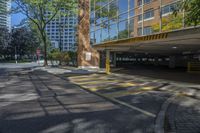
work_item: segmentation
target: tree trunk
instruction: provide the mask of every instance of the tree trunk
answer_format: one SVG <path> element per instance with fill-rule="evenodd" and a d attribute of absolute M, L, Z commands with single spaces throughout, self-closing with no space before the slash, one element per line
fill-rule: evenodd
<path fill-rule="evenodd" d="M 44 32 L 45 31 L 40 31 L 41 34 L 44 47 L 44 62 L 43 66 L 48 66 L 47 57 L 47 45 L 46 36 Z"/>
<path fill-rule="evenodd" d="M 44 66 L 48 66 L 47 57 L 47 47 L 46 36 L 44 34 L 43 38 L 44 46 Z"/>

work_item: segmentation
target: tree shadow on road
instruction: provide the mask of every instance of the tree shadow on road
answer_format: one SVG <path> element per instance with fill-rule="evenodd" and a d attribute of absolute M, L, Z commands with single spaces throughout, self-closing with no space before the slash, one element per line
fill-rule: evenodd
<path fill-rule="evenodd" d="M 11 98 L 0 100 L 0 103 L 5 103 L 9 102 L 11 103 L 0 108 L 0 132 L 3 133 L 149 133 L 153 132 L 154 124 L 154 119 L 135 111 L 130 110 L 126 108 L 120 108 L 120 106 L 116 105 L 101 98 L 85 91 L 76 85 L 70 82 L 65 80 L 61 80 L 60 78 L 43 71 L 35 71 L 35 72 L 19 75 L 18 74 L 19 83 L 27 82 L 27 86 L 21 86 L 21 84 L 10 85 L 14 87 L 8 92 L 14 94 L 20 93 L 25 95 L 20 95 L 18 101 L 15 101 Z M 29 97 L 22 97 L 28 94 L 34 94 L 34 97 L 30 98 L 33 95 L 29 95 Z M 28 86 L 31 82 L 33 86 Z M 18 88 L 21 87 L 21 90 Z M 28 80 L 25 78 L 26 76 Z"/>

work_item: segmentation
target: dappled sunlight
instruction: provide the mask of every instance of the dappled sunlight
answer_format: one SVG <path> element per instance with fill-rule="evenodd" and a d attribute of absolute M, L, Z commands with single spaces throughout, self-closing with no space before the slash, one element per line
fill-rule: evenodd
<path fill-rule="evenodd" d="M 4 119 L 7 120 L 21 120 L 34 118 L 39 117 L 45 116 L 45 113 L 41 111 L 36 111 L 38 112 L 34 111 L 30 111 L 32 112 L 24 112 L 18 113 L 14 113 Z"/>
<path fill-rule="evenodd" d="M 185 100 L 181 100 L 180 105 L 180 106 L 188 108 L 191 108 L 196 107 L 200 110 L 200 105 L 199 107 L 200 104 L 198 100 L 193 99 L 185 97 L 183 97 L 181 98 Z M 197 106 L 197 105 L 198 105 L 199 106 Z"/>
<path fill-rule="evenodd" d="M 107 102 L 103 102 L 102 100 L 102 102 L 86 103 L 82 104 L 72 105 L 67 106 L 68 109 L 69 107 L 69 111 L 72 113 L 76 113 L 91 112 L 98 111 L 109 110 L 118 109 L 119 107 L 113 105 L 113 104 Z"/>
<path fill-rule="evenodd" d="M 1 113 L 2 121 L 0 127 L 3 131 L 7 131 L 6 126 L 9 122 L 9 125 L 19 130 L 18 128 L 12 125 L 23 125 L 23 131 L 18 131 L 21 133 L 26 133 L 30 131 L 30 125 L 38 125 L 31 131 L 36 131 L 40 133 L 50 133 L 54 132 L 59 133 L 85 132 L 92 133 L 101 133 L 108 132 L 119 133 L 123 132 L 130 133 L 142 133 L 148 131 L 153 132 L 155 124 L 154 122 L 158 113 L 159 113 L 162 105 L 168 98 L 172 96 L 172 93 L 176 93 L 184 96 L 184 92 L 191 93 L 191 94 L 198 93 L 198 90 L 193 88 L 187 92 L 187 88 L 176 87 L 176 86 L 163 83 L 151 79 L 135 77 L 131 78 L 116 75 L 94 74 L 82 75 L 84 74 L 67 76 L 67 72 L 62 80 L 59 76 L 52 75 L 40 70 L 34 70 L 27 74 L 29 75 L 17 73 L 18 80 L 26 84 L 20 84 L 16 83 L 7 85 L 6 89 L 1 88 L 0 100 L 1 104 Z M 178 107 L 179 114 L 186 115 L 182 110 L 187 110 L 186 112 L 192 113 L 199 117 L 200 110 L 198 100 L 195 101 L 190 99 L 188 100 L 185 99 Z M 113 103 L 108 101 L 89 92 L 90 91 L 99 94 L 106 98 L 110 99 Z M 176 121 L 180 121 L 181 117 L 175 120 Z M 84 89 L 80 88 L 79 86 L 84 87 Z M 119 104 L 114 104 L 116 102 Z"/>
<path fill-rule="evenodd" d="M 0 101 L 5 101 L 12 102 L 13 100 L 13 102 L 28 101 L 33 100 L 38 98 L 38 95 L 33 93 L 25 93 L 23 94 L 1 94 L 0 97 Z"/>
<path fill-rule="evenodd" d="M 30 71 L 27 76 L 19 74 L 17 75 L 21 83 L 24 82 L 25 84 L 12 85 L 8 87 L 7 92 L 4 88 L 2 96 L 0 94 L 1 105 L 5 103 L 5 106 L 1 106 L 1 121 L 0 128 L 2 132 L 11 133 L 14 131 L 21 133 L 32 133 L 36 132 L 41 133 L 73 133 L 85 132 L 92 133 L 103 133 L 107 132 L 112 133 L 119 133 L 124 132 L 128 133 L 139 132 L 143 132 L 149 128 L 152 132 L 154 127 L 153 124 L 154 118 L 136 111 L 130 110 L 126 108 L 122 108 L 118 105 L 108 101 L 84 90 L 75 84 L 74 84 L 68 80 L 70 79 L 64 80 L 60 78 L 43 71 L 38 70 L 34 71 Z M 120 91 L 120 87 L 137 87 L 137 83 L 121 82 L 121 79 L 118 85 Z M 108 76 L 109 81 L 112 81 L 113 77 Z M 145 126 L 142 125 L 146 122 Z M 100 75 L 96 75 L 97 78 Z M 110 88 L 112 85 L 110 83 Z"/>
<path fill-rule="evenodd" d="M 7 85 L 16 84 L 20 82 L 20 80 L 16 77 L 18 76 L 12 76 L 10 80 L 8 80 L 5 84 Z"/>
<path fill-rule="evenodd" d="M 77 76 L 69 77 L 69 80 L 74 83 L 78 84 L 84 87 L 84 88 L 88 88 L 90 90 L 99 92 L 98 91 L 106 90 L 105 91 L 105 92 L 109 90 L 118 91 L 116 90 L 123 91 L 128 91 L 124 93 L 130 94 L 136 92 L 134 93 L 138 93 L 139 91 L 143 92 L 144 91 L 149 91 L 157 88 L 162 85 L 161 83 L 151 82 L 150 81 L 146 82 L 137 80 L 139 79 L 133 80 L 135 79 L 129 79 L 127 80 L 121 77 L 119 77 L 111 75 L 91 74 L 93 75 L 83 76 Z"/>

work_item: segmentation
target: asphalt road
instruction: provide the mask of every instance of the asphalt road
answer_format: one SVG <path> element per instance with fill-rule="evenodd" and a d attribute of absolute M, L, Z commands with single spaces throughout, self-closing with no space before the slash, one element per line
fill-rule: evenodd
<path fill-rule="evenodd" d="M 191 84 L 185 83 L 172 83 L 166 80 L 153 79 L 145 77 L 130 75 L 111 75 L 99 74 L 82 70 L 70 70 L 55 68 L 37 68 L 37 64 L 31 63 L 27 64 L 0 64 L 0 133 L 155 133 L 155 131 L 162 133 L 158 129 L 162 128 L 167 133 L 200 133 L 200 94 L 199 85 L 197 85 L 190 87 Z M 176 92 L 178 94 L 175 99 L 170 100 Z"/>
<path fill-rule="evenodd" d="M 0 133 L 154 133 L 154 128 L 155 118 L 114 103 L 107 100 L 82 89 L 78 86 L 68 81 L 43 71 L 39 70 L 32 71 L 29 65 L 25 67 L 23 65 L 17 67 L 13 66 L 1 68 L 0 71 Z"/>

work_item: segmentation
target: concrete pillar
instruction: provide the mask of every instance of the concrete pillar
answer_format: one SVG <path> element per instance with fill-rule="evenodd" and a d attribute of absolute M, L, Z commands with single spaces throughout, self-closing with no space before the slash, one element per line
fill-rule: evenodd
<path fill-rule="evenodd" d="M 110 51 L 108 50 L 106 50 L 106 74 L 110 74 Z"/>
<path fill-rule="evenodd" d="M 174 56 L 170 56 L 169 59 L 169 68 L 175 68 L 176 66 L 176 57 Z"/>
<path fill-rule="evenodd" d="M 159 64 L 159 58 L 158 57 L 154 57 L 155 60 L 154 65 L 154 66 L 158 66 Z"/>
<path fill-rule="evenodd" d="M 117 57 L 116 56 L 116 52 L 114 52 L 113 55 L 113 66 L 116 67 L 116 63 Z"/>
<path fill-rule="evenodd" d="M 78 26 L 78 35 L 77 33 L 78 41 L 78 52 L 77 50 L 78 56 L 78 67 L 81 68 L 99 68 L 99 53 L 91 47 L 90 42 L 90 14 L 89 10 L 90 0 L 78 0 L 79 10 L 78 21 L 79 19 Z"/>

